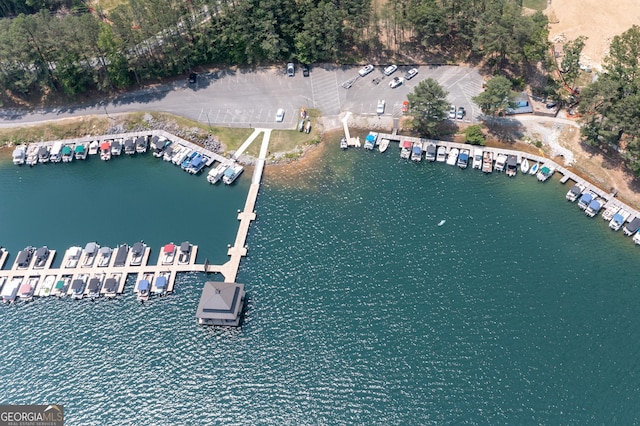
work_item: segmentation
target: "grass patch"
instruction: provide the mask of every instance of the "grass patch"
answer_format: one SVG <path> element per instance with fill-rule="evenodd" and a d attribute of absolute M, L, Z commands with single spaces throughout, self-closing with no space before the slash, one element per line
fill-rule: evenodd
<path fill-rule="evenodd" d="M 547 0 L 523 0 L 522 5 L 524 7 L 538 11 L 542 11 L 546 9 L 547 5 Z"/>
<path fill-rule="evenodd" d="M 95 116 L 86 116 L 88 117 L 64 119 L 51 123 L 32 125 L 16 128 L 0 128 L 0 146 L 15 144 L 37 142 L 52 140 L 67 139 L 91 135 L 99 135 L 105 133 L 110 124 L 109 119 Z"/>
<path fill-rule="evenodd" d="M 272 131 L 269 144 L 269 151 L 273 153 L 278 152 L 290 153 L 299 152 L 294 155 L 298 156 L 302 148 L 309 145 L 319 143 L 321 139 L 321 134 L 322 130 L 318 124 L 318 120 L 320 116 L 320 111 L 313 109 L 307 109 L 307 114 L 311 121 L 311 129 L 310 133 L 300 132 L 296 130 L 276 130 Z M 258 156 L 259 144 L 252 144 L 249 150 L 249 155 Z"/>

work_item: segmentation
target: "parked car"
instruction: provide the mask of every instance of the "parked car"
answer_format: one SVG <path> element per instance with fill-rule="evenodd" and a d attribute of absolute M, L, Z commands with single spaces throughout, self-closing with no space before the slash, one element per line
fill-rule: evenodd
<path fill-rule="evenodd" d="M 277 121 L 275 122 L 281 122 L 283 121 L 285 112 L 283 108 L 279 108 L 277 111 L 275 120 Z"/>
<path fill-rule="evenodd" d="M 455 105 L 450 105 L 450 108 L 448 116 L 449 119 L 455 119 L 456 115 L 456 109 Z"/>
<path fill-rule="evenodd" d="M 395 88 L 396 88 L 403 84 L 404 80 L 404 79 L 399 77 L 395 77 L 389 84 L 389 85 L 392 89 Z"/>
<path fill-rule="evenodd" d="M 418 70 L 417 68 L 413 68 L 406 72 L 405 77 L 406 80 L 409 80 L 416 76 L 418 74 Z"/>
<path fill-rule="evenodd" d="M 288 63 L 287 66 L 287 74 L 289 77 L 293 77 L 295 74 L 295 67 L 294 63 Z"/>
<path fill-rule="evenodd" d="M 358 72 L 361 77 L 363 77 L 367 75 L 373 71 L 374 69 L 373 65 L 369 64 L 359 70 L 359 72 Z"/>
<path fill-rule="evenodd" d="M 384 75 L 389 76 L 393 74 L 397 69 L 398 68 L 397 65 L 390 65 L 384 69 Z"/>
<path fill-rule="evenodd" d="M 309 77 L 310 72 L 309 67 L 308 65 L 302 65 L 302 69 L 303 77 Z"/>
<path fill-rule="evenodd" d="M 405 100 L 402 105 L 402 110 L 401 108 L 402 113 L 407 113 L 409 109 L 409 102 L 406 100 Z"/>
<path fill-rule="evenodd" d="M 385 100 L 379 100 L 377 106 L 376 113 L 380 115 L 384 113 L 385 109 Z"/>
<path fill-rule="evenodd" d="M 457 114 L 457 119 L 462 120 L 466 114 L 464 107 L 458 107 Z"/>

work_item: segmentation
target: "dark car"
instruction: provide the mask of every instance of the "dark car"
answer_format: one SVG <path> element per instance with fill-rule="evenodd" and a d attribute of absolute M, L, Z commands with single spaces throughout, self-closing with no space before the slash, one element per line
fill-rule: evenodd
<path fill-rule="evenodd" d="M 189 80 L 188 78 L 189 84 L 195 84 L 197 80 L 197 74 L 193 72 L 189 74 Z"/>
<path fill-rule="evenodd" d="M 302 72 L 304 77 L 309 77 L 310 72 L 309 67 L 308 65 L 302 65 Z"/>

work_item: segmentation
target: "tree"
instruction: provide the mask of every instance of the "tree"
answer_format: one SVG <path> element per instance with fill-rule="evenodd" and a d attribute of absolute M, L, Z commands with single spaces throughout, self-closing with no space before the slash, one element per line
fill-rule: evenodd
<path fill-rule="evenodd" d="M 412 125 L 415 130 L 422 134 L 433 137 L 438 135 L 438 125 L 446 119 L 447 109 L 449 104 L 446 98 L 448 94 L 436 80 L 429 78 L 422 81 L 417 85 L 412 93 L 408 94 L 408 99 L 410 103 L 410 113 L 413 117 Z"/>
<path fill-rule="evenodd" d="M 514 107 L 514 97 L 512 91 L 512 83 L 506 77 L 500 76 L 496 76 L 487 82 L 485 90 L 477 96 L 472 99 L 481 109 L 484 114 L 494 116 L 498 114 L 503 113 L 510 107 Z"/>
<path fill-rule="evenodd" d="M 580 57 L 585 44 L 586 37 L 580 35 L 579 37 L 566 43 L 563 47 L 563 57 L 561 62 L 559 71 L 563 76 L 565 83 L 572 87 L 575 83 L 576 78 L 578 77 L 580 69 Z"/>
<path fill-rule="evenodd" d="M 482 126 L 478 124 L 469 126 L 465 130 L 465 142 L 474 145 L 485 145 L 485 137 L 482 131 Z"/>

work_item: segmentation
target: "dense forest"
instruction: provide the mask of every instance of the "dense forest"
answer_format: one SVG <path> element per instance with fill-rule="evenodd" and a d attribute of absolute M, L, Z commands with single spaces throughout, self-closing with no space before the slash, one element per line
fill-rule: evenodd
<path fill-rule="evenodd" d="M 294 60 L 305 63 L 329 62 L 338 63 L 378 62 L 405 58 L 428 63 L 432 57 L 445 62 L 476 60 L 484 62 L 494 73 L 508 67 L 519 67 L 544 59 L 547 47 L 547 19 L 540 13 L 524 15 L 519 0 L 396 0 L 375 11 L 369 0 L 129 0 L 107 12 L 90 9 L 79 0 L 4 0 L 0 25 L 0 89 L 5 101 L 10 98 L 45 97 L 52 93 L 69 97 L 89 91 L 111 92 L 163 77 L 183 74 L 202 64 L 254 66 Z"/>

